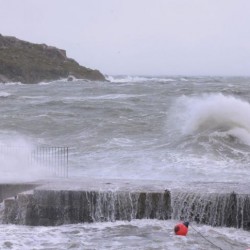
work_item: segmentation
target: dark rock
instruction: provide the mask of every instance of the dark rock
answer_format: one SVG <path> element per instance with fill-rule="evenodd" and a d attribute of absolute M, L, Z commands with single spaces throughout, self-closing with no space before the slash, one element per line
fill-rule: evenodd
<path fill-rule="evenodd" d="M 35 44 L 20 40 L 14 37 L 4 36 L 0 35 L 0 82 L 4 83 L 9 82 L 36 83 L 44 81 L 51 81 L 69 77 L 70 80 L 77 79 L 81 79 L 105 81 L 105 77 L 97 70 L 93 70 L 79 65 L 74 59 L 67 58 L 65 50 L 43 44 Z"/>

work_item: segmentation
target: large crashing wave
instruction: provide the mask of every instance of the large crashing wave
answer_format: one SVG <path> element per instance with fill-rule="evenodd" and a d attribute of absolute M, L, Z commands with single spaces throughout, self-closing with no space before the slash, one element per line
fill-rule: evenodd
<path fill-rule="evenodd" d="M 210 155 L 222 157 L 223 159 L 227 158 L 240 159 L 241 161 L 245 161 L 249 159 L 250 133 L 250 105 L 248 102 L 238 98 L 221 94 L 206 94 L 199 96 L 183 96 L 177 99 L 171 108 L 168 115 L 169 134 L 174 147 L 200 155 L 205 153 Z"/>
<path fill-rule="evenodd" d="M 191 97 L 183 96 L 178 99 L 172 108 L 170 116 L 172 120 L 179 129 L 182 135 L 190 135 L 199 133 L 203 133 L 226 136 L 231 136 L 236 137 L 243 143 L 250 145 L 250 104 L 247 102 L 232 96 L 226 96 L 222 94 L 212 94 L 208 95 L 204 95 L 197 97 Z"/>

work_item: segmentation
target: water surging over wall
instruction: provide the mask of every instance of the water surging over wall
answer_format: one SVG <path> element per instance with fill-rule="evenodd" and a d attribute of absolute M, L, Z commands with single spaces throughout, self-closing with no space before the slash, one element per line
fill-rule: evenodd
<path fill-rule="evenodd" d="M 188 188 L 182 191 L 169 187 L 169 190 L 164 189 L 164 182 L 153 190 L 151 186 L 145 186 L 140 190 L 133 187 L 126 190 L 126 185 L 118 189 L 95 190 L 90 187 L 83 190 L 59 190 L 37 188 L 31 191 L 18 194 L 16 197 L 5 199 L 2 214 L 2 219 L 3 223 L 8 223 L 28 225 L 46 225 L 50 226 L 88 222 L 103 222 L 120 220 L 129 221 L 136 219 L 156 219 L 165 220 L 169 219 L 182 220 L 214 226 L 219 226 L 239 228 L 250 230 L 250 194 L 239 191 L 237 183 L 223 188 L 220 183 L 211 193 L 206 190 L 210 187 L 205 184 L 196 184 L 195 188 L 196 192 Z M 242 186 L 245 190 L 249 190 L 249 186 Z M 94 185 L 99 186 L 96 182 Z"/>
<path fill-rule="evenodd" d="M 171 201 L 172 205 L 172 218 L 186 221 L 195 222 L 201 224 L 205 224 L 213 226 L 219 226 L 241 228 L 246 230 L 250 230 L 250 195 L 237 194 L 233 192 L 224 194 L 216 193 L 195 193 L 177 192 L 173 192 Z"/>
<path fill-rule="evenodd" d="M 5 200 L 5 209 L 3 219 L 3 223 L 9 223 L 31 225 L 56 225 L 77 223 L 86 222 L 99 222 L 104 221 L 127 220 L 148 218 L 149 219 L 170 219 L 170 193 L 168 192 L 159 193 L 133 192 L 114 192 L 110 191 L 106 192 L 88 191 L 64 191 L 42 190 L 33 190 L 35 192 L 19 194 L 17 199 L 9 199 Z"/>

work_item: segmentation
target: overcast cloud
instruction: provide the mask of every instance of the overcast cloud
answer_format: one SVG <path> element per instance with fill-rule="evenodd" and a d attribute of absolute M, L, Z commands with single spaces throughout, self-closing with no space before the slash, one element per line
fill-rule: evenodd
<path fill-rule="evenodd" d="M 250 63 L 250 0 L 245 0 L 0 0 L 0 34 L 5 35 L 11 35 L 31 42 L 44 43 L 58 47 L 66 50 L 69 57 L 73 58 L 83 65 L 92 68 L 96 68 L 107 74 L 176 75 L 249 75 Z"/>

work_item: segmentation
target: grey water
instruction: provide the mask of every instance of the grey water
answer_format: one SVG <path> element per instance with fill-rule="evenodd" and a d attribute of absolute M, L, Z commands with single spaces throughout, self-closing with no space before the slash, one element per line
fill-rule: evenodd
<path fill-rule="evenodd" d="M 148 77 L 108 76 L 109 82 L 91 82 L 80 80 L 69 82 L 63 80 L 54 82 L 27 85 L 16 83 L 0 84 L 1 115 L 0 124 L 0 146 L 22 146 L 30 149 L 37 146 L 69 146 L 69 178 L 80 177 L 152 180 L 174 181 L 177 185 L 183 181 L 191 182 L 249 182 L 250 176 L 249 158 L 250 140 L 250 78 L 234 77 Z M 216 249 L 190 228 L 190 236 L 184 239 L 173 235 L 172 229 L 175 221 L 144 221 L 121 222 L 86 225 L 70 225 L 51 228 L 40 227 L 36 228 L 0 225 L 2 249 L 118 249 L 210 249 Z M 208 238 L 220 246 L 227 245 L 227 249 L 245 249 L 250 246 L 249 238 L 250 234 L 239 229 L 216 228 L 205 226 L 197 226 Z M 1 165 L 2 173 L 1 180 L 10 179 L 20 180 L 42 178 L 41 172 L 25 168 L 25 159 L 20 155 L 10 155 Z M 29 248 L 31 241 L 33 248 Z"/>

